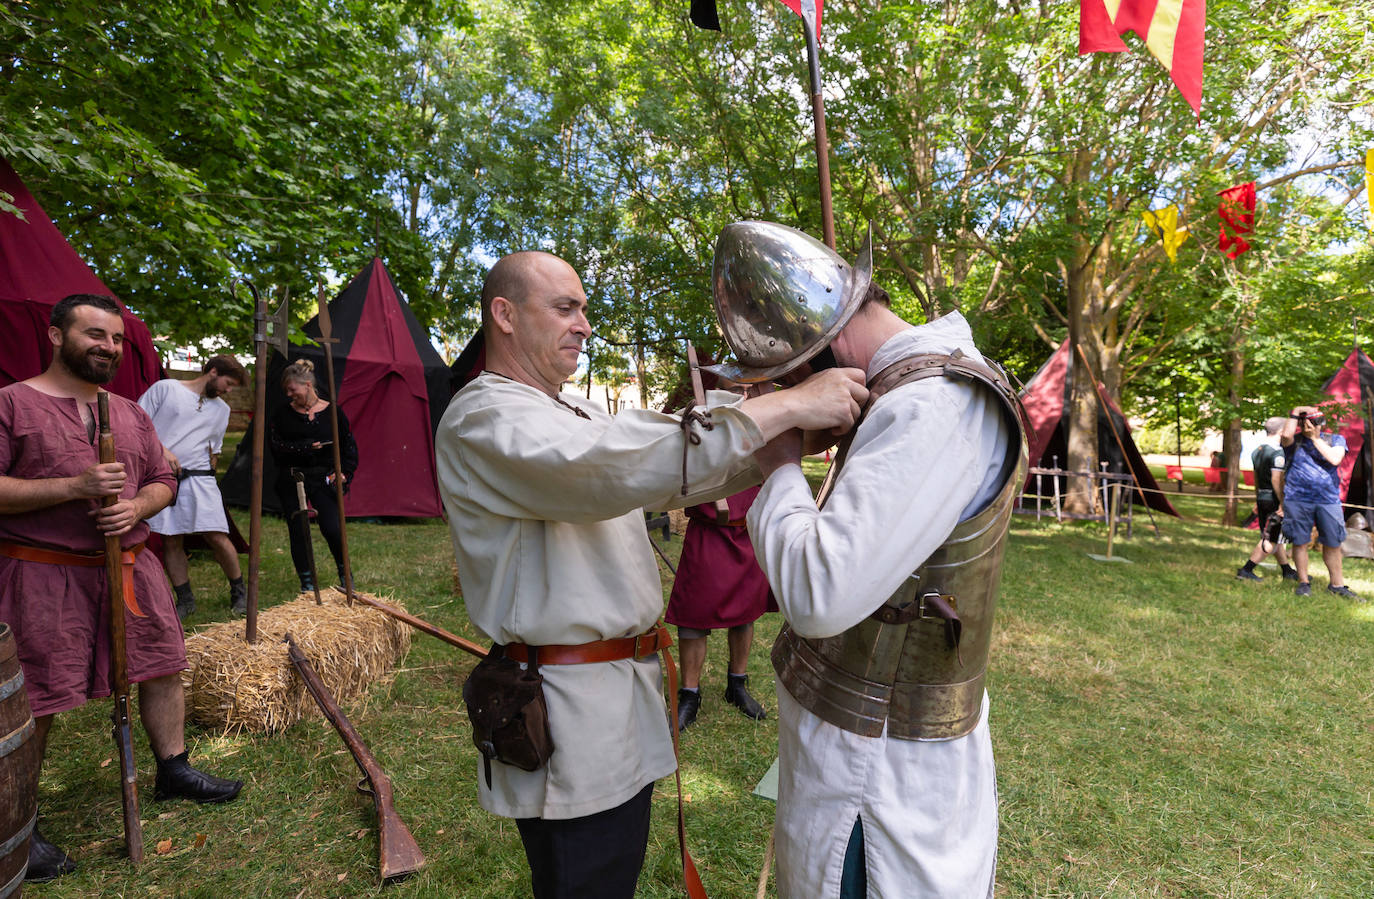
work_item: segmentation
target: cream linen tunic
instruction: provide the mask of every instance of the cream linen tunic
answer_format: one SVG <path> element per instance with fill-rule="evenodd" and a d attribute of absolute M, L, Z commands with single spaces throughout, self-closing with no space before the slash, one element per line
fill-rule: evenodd
<path fill-rule="evenodd" d="M 642 510 L 688 505 L 737 492 L 760 478 L 751 454 L 764 442 L 755 422 L 737 409 L 740 397 L 719 391 L 707 396 L 714 424 L 687 453 L 690 495 L 681 496 L 683 434 L 676 417 L 647 410 L 629 410 L 612 417 L 588 399 L 563 393 L 560 399 L 588 412 L 585 420 L 540 390 L 486 372 L 458 393 L 443 416 L 436 437 L 437 468 L 470 619 L 487 637 L 498 643 L 574 644 L 641 634 L 653 626 L 663 610 L 662 589 Z M 494 762 L 490 790 L 479 774 L 479 800 L 486 810 L 506 817 L 560 819 L 585 816 L 618 806 L 676 767 L 660 683 L 660 660 L 651 658 L 603 663 L 541 666 L 555 750 L 546 768 L 532 773 Z"/>
<path fill-rule="evenodd" d="M 995 496 L 1008 436 L 998 403 L 986 391 L 958 381 L 934 378 L 900 386 L 875 402 L 860 427 L 825 509 L 819 512 L 798 466 L 785 466 L 768 478 L 747 518 L 757 556 L 793 629 L 801 636 L 819 638 L 839 634 L 868 616 L 940 545 L 956 524 L 984 507 Z M 978 725 L 965 737 L 940 742 L 865 737 L 834 727 L 801 707 L 778 683 L 780 783 L 776 819 L 777 893 L 784 899 L 836 898 L 846 846 L 857 815 L 863 820 L 869 897 L 990 897 L 996 861 L 997 802 L 986 693 Z M 893 336 L 878 349 L 867 372 L 870 378 L 891 363 L 918 352 L 949 352 L 957 348 L 978 359 L 966 321 L 956 313 Z"/>
<path fill-rule="evenodd" d="M 203 398 L 174 379 L 164 379 L 150 386 L 137 402 L 148 413 L 163 445 L 175 455 L 182 469 L 209 470 L 211 453 L 218 454 L 221 449 L 231 410 L 221 398 Z M 180 480 L 174 502 L 148 519 L 150 529 L 157 534 L 178 535 L 213 532 L 228 533 L 228 524 L 218 484 L 214 477 L 194 476 Z"/>

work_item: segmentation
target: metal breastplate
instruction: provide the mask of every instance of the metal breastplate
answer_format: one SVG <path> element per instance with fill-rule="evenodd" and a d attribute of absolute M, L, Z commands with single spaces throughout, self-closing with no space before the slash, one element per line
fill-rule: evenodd
<path fill-rule="evenodd" d="M 1008 425 L 1009 441 L 1000 490 L 993 501 L 973 517 L 958 524 L 941 546 L 868 618 L 837 636 L 817 640 L 801 638 L 785 626 L 774 645 L 771 658 L 780 682 L 802 706 L 834 726 L 865 736 L 880 737 L 886 724 L 888 735 L 898 739 L 950 739 L 968 734 L 979 718 L 1003 553 L 1014 500 L 1025 477 L 1027 450 L 1020 403 L 1001 373 L 957 354 L 953 356 L 921 355 L 899 361 L 873 379 L 874 394 L 926 377 L 951 377 L 974 381 L 996 396 Z M 843 450 L 836 467 L 844 462 Z"/>

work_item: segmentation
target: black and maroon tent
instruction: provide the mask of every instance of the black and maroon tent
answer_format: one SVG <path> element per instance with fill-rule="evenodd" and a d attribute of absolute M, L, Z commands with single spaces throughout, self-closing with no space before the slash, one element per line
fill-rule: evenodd
<path fill-rule="evenodd" d="M 1337 371 L 1323 386 L 1322 392 L 1332 398 L 1325 403 L 1337 404 L 1344 415 L 1330 415 L 1334 429 L 1346 439 L 1347 452 L 1338 470 L 1340 481 L 1340 494 L 1344 504 L 1362 512 L 1374 503 L 1374 445 L 1366 437 L 1374 427 L 1374 370 L 1374 362 L 1361 350 L 1356 347 Z"/>
<path fill-rule="evenodd" d="M 0 386 L 31 378 L 45 370 L 52 358 L 52 346 L 47 333 L 52 307 L 62 298 L 75 292 L 114 296 L 73 249 L 5 159 L 0 159 L 0 192 L 10 194 L 24 218 L 0 210 Z M 124 357 L 114 380 L 107 387 L 113 392 L 135 401 L 150 386 L 162 377 L 162 367 L 147 327 L 122 304 L 125 332 Z"/>
<path fill-rule="evenodd" d="M 449 370 L 394 285 L 382 260 L 375 257 L 329 304 L 337 394 L 358 445 L 360 463 L 345 503 L 349 517 L 436 517 L 442 514 L 434 462 L 433 433 L 450 397 Z M 221 484 L 228 503 L 242 506 L 249 505 L 253 422 Z M 323 348 L 315 343 L 291 347 L 290 362 L 303 358 L 313 361 L 322 397 L 331 397 Z M 278 384 L 287 361 L 274 352 L 269 366 L 266 412 L 268 419 L 287 401 Z M 269 450 L 264 462 L 264 510 L 281 513 L 273 490 L 275 470 Z M 308 338 L 320 337 L 317 315 L 303 329 Z"/>
<path fill-rule="evenodd" d="M 1070 344 L 1066 339 L 1027 384 L 1020 395 L 1032 429 L 1028 433 L 1030 465 L 1046 468 L 1067 466 L 1067 436 L 1069 424 L 1065 412 L 1069 404 L 1072 389 Z M 1099 461 L 1107 461 L 1109 472 L 1132 474 L 1140 490 L 1134 492 L 1135 502 L 1143 501 L 1152 509 L 1178 517 L 1178 513 L 1163 493 L 1132 439 L 1129 426 L 1121 412 L 1103 393 L 1099 392 L 1098 445 Z"/>

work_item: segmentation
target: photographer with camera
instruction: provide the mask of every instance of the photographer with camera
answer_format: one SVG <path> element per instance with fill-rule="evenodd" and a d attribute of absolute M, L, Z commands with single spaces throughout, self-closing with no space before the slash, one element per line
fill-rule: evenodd
<path fill-rule="evenodd" d="M 1288 560 L 1286 550 L 1280 541 L 1282 520 L 1284 453 L 1279 447 L 1280 433 L 1286 420 L 1283 416 L 1274 416 L 1265 421 L 1266 440 L 1254 450 L 1251 457 L 1255 480 L 1257 515 L 1261 537 L 1244 566 L 1237 570 L 1236 578 L 1257 581 L 1263 579 L 1253 569 L 1270 554 L 1274 554 L 1285 580 L 1300 581 L 1298 573 Z"/>
<path fill-rule="evenodd" d="M 1348 450 L 1344 438 L 1324 429 L 1325 417 L 1317 407 L 1302 406 L 1293 409 L 1280 434 L 1280 441 L 1285 453 L 1284 512 L 1283 533 L 1293 545 L 1293 554 L 1299 580 L 1295 593 L 1299 596 L 1310 596 L 1308 545 L 1315 522 L 1329 578 L 1328 592 L 1357 602 L 1362 599 L 1343 584 L 1341 545 L 1346 535 L 1340 498 L 1338 468 Z"/>

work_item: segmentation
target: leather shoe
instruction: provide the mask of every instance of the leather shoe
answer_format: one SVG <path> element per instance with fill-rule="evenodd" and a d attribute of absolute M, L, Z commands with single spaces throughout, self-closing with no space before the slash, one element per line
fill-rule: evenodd
<path fill-rule="evenodd" d="M 1262 577 L 1251 569 L 1242 568 L 1237 569 L 1236 575 L 1237 579 L 1256 581 L 1262 580 Z"/>
<path fill-rule="evenodd" d="M 230 610 L 233 615 L 240 616 L 246 615 L 247 609 L 247 595 L 246 584 L 241 581 L 230 584 Z"/>
<path fill-rule="evenodd" d="M 74 861 L 62 850 L 46 840 L 36 826 L 31 833 L 27 868 L 24 881 L 30 883 L 41 883 L 50 881 L 58 877 L 75 872 L 77 867 Z"/>
<path fill-rule="evenodd" d="M 737 676 L 733 675 L 728 675 L 728 684 L 724 696 L 725 700 L 736 707 L 749 718 L 760 721 L 766 717 L 766 711 L 752 696 L 747 689 L 748 675 Z"/>
<path fill-rule="evenodd" d="M 218 803 L 232 801 L 243 787 L 243 781 L 222 779 L 202 772 L 190 766 L 187 751 L 180 754 L 167 759 L 158 759 L 154 798 L 158 801 L 177 798 L 191 799 L 200 803 Z"/>
<path fill-rule="evenodd" d="M 695 722 L 700 707 L 701 697 L 700 690 L 691 690 L 680 688 L 678 692 L 678 732 L 684 731 Z"/>

